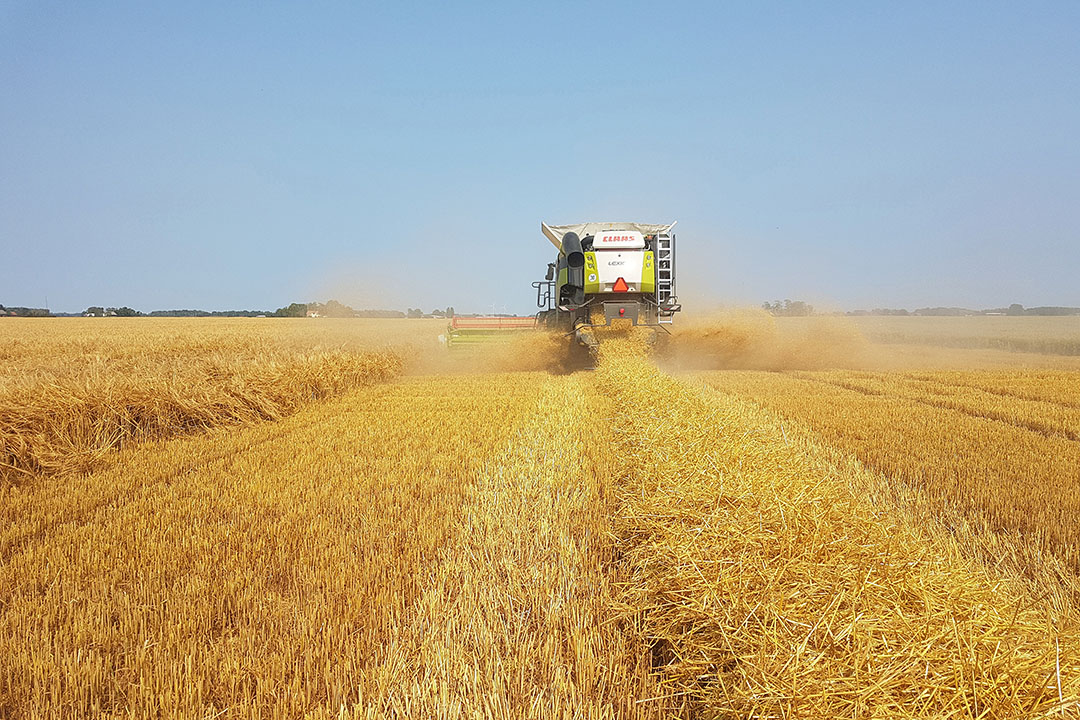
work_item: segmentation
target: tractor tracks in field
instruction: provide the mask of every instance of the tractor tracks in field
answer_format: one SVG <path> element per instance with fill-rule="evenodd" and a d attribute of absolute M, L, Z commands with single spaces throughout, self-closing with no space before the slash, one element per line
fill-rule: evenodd
<path fill-rule="evenodd" d="M 647 717 L 647 709 L 632 701 L 648 684 L 648 667 L 641 662 L 644 655 L 611 614 L 614 590 L 610 553 L 606 432 L 586 375 L 551 377 L 533 413 L 500 453 L 486 461 L 462 504 L 454 537 L 445 547 L 406 625 L 394 631 L 379 664 L 371 670 L 369 683 L 380 690 L 369 709 L 391 716 L 447 717 L 465 715 L 575 718 Z"/>

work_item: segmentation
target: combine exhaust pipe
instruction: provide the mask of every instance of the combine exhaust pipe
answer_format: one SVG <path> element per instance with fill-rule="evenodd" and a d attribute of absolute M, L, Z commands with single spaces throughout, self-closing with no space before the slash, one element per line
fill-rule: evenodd
<path fill-rule="evenodd" d="M 567 296 L 563 300 L 563 304 L 569 308 L 578 308 L 584 303 L 584 271 L 585 257 L 579 236 L 573 232 L 568 232 L 562 237 L 561 251 L 566 259 L 567 271 Z"/>

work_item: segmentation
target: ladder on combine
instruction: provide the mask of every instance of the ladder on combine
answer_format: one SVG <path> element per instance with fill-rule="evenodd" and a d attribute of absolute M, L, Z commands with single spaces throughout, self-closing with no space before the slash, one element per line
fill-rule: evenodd
<path fill-rule="evenodd" d="M 675 276 L 675 235 L 661 234 L 656 237 L 656 264 L 657 274 L 656 279 L 657 301 L 661 307 L 667 306 L 676 301 Z M 673 313 L 665 313 L 661 311 L 658 316 L 658 322 L 664 324 L 673 324 Z"/>

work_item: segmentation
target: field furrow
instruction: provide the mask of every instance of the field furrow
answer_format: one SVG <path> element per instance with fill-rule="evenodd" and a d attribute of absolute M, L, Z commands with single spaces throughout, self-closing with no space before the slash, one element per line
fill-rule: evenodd
<path fill-rule="evenodd" d="M 606 436 L 596 400 L 590 400 L 586 378 L 549 378 L 539 405 L 503 451 L 485 460 L 460 509 L 454 532 L 430 570 L 430 581 L 407 623 L 389 632 L 378 681 L 379 695 L 367 708 L 368 715 L 404 717 L 630 718 L 651 716 L 651 709 L 633 702 L 649 692 L 648 664 L 640 665 L 645 655 L 611 613 L 614 590 L 610 569 L 611 544 L 608 532 L 608 477 Z"/>

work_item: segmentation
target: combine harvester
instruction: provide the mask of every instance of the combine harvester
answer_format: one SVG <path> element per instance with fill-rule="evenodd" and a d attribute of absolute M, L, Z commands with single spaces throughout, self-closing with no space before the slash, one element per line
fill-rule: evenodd
<path fill-rule="evenodd" d="M 681 310 L 675 287 L 675 237 L 671 231 L 675 223 L 661 225 L 627 222 L 553 226 L 541 223 L 543 233 L 559 251 L 556 263 L 549 263 L 546 280 L 532 284 L 537 290 L 538 320 L 545 328 L 563 332 L 574 338 L 579 345 L 595 349 L 597 340 L 592 330 L 598 325 L 609 326 L 616 320 L 629 320 L 633 326 L 648 326 L 658 330 L 673 322 L 674 314 Z"/>
<path fill-rule="evenodd" d="M 449 325 L 446 338 L 449 348 L 469 347 L 494 340 L 504 340 L 524 331 L 543 330 L 564 333 L 571 341 L 571 346 L 595 351 L 598 341 L 594 328 L 611 325 L 613 321 L 624 320 L 633 325 L 653 328 L 652 342 L 681 309 L 676 293 L 675 278 L 675 235 L 671 232 L 675 223 L 661 225 L 629 222 L 592 223 L 552 226 L 541 223 L 542 232 L 558 250 L 556 261 L 549 264 L 545 281 L 534 282 L 539 310 L 535 317 L 454 318 Z"/>

